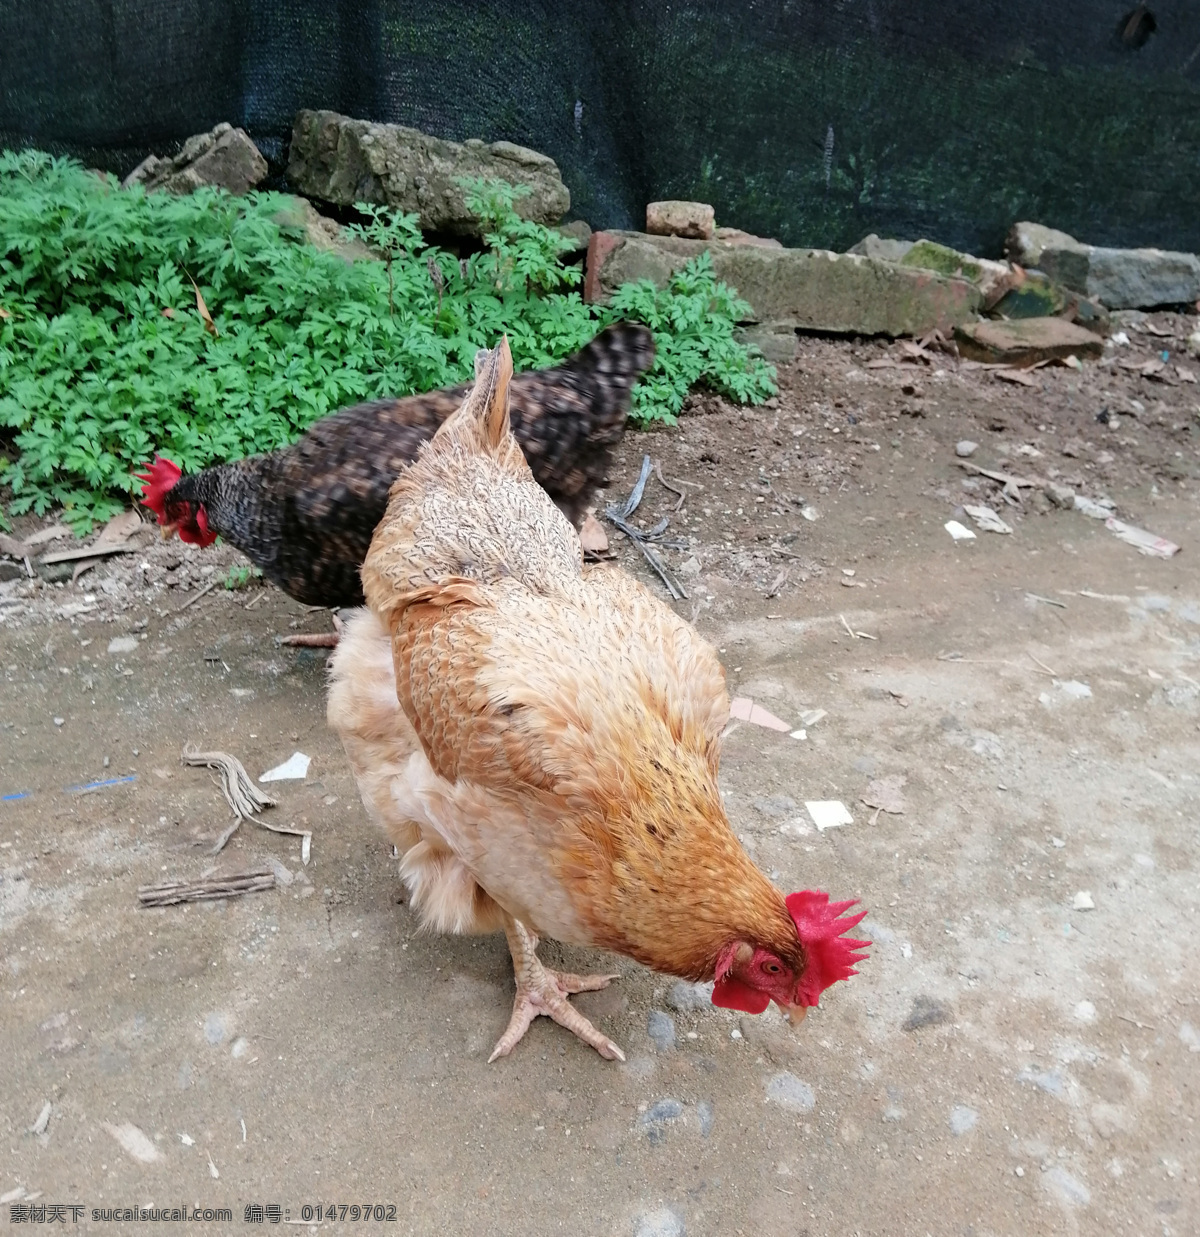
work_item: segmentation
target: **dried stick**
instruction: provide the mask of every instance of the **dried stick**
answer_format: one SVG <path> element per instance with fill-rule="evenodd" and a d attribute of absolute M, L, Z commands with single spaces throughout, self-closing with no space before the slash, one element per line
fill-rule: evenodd
<path fill-rule="evenodd" d="M 175 611 L 175 614 L 181 614 L 185 611 L 222 582 L 222 578 L 216 578 L 189 599 Z"/>
<path fill-rule="evenodd" d="M 275 887 L 276 880 L 273 870 L 266 869 L 240 874 L 233 874 L 192 881 L 178 881 L 138 887 L 138 901 L 143 907 L 172 905 L 177 903 L 228 898 L 252 892 L 265 891 Z"/>

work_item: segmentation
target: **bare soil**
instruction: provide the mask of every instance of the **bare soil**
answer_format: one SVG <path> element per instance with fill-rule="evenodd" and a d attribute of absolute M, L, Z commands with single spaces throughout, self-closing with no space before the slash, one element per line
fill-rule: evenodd
<path fill-rule="evenodd" d="M 1200 580 L 1196 551 L 1200 387 L 1179 379 L 1174 357 L 1194 318 L 1135 319 L 1110 363 L 1038 370 L 1027 388 L 945 358 L 914 364 L 883 343 L 804 340 L 772 406 L 747 412 L 701 396 L 678 427 L 627 436 L 604 503 L 624 500 L 647 453 L 686 501 L 653 477 L 634 520 L 646 529 L 668 516 L 663 557 L 689 595 L 675 604 L 721 649 L 733 694 L 751 698 L 806 738 L 739 722 L 727 737 L 722 771 L 730 819 L 755 859 L 783 888 L 823 888 L 867 905 L 871 958 L 794 1032 L 773 1014 L 740 1019 L 635 964 L 545 943 L 546 961 L 622 973 L 612 988 L 576 999 L 630 1058 L 614 1066 L 542 1019 L 508 1060 L 485 1064 L 510 1011 L 512 972 L 502 938 L 436 938 L 416 931 L 388 846 L 369 826 L 336 738 L 324 727 L 324 652 L 278 648 L 277 634 L 328 628 L 330 619 L 257 584 L 225 589 L 232 550 L 198 552 L 139 533 L 136 552 L 102 562 L 75 583 L 0 583 L 0 977 L 0 1124 L 7 1147 L 0 1192 L 9 1202 L 84 1203 L 83 1231 L 144 1231 L 148 1225 L 92 1224 L 91 1207 L 192 1205 L 233 1209 L 206 1231 L 243 1231 L 246 1204 L 278 1204 L 293 1222 L 328 1204 L 394 1206 L 399 1232 L 641 1234 L 1190 1234 L 1200 1229 L 1196 1126 L 1200 1014 L 1196 977 Z M 269 820 L 312 828 L 312 861 L 302 864 L 299 840 L 244 823 L 220 857 L 208 853 L 230 816 L 210 773 L 178 763 L 184 741 L 233 753 L 255 777 L 300 749 L 313 758 L 306 781 L 277 783 Z M 1143 557 L 1085 514 L 1056 508 L 1034 487 L 1014 506 L 954 456 L 960 439 L 980 444 L 968 463 L 1025 477 L 1056 479 L 1184 547 L 1172 560 Z M 279 873 L 279 889 L 214 904 L 138 910 L 138 885 L 267 866 Z M 990 505 L 1014 530 L 956 543 L 942 527 L 965 503 Z M 854 823 L 818 833 L 804 805 L 840 799 Z M 636 549 L 609 527 L 614 554 L 661 591 Z M 876 812 L 881 781 L 902 779 L 903 814 Z M 1156 380 L 1119 364 L 1172 354 Z M 146 1136 L 139 1160 L 115 1136 L 127 1122 Z"/>

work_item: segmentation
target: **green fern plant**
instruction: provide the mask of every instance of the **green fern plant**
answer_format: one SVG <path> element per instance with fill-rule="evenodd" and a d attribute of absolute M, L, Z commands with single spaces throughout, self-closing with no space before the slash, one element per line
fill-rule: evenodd
<path fill-rule="evenodd" d="M 772 368 L 733 340 L 733 324 L 748 311 L 732 291 L 716 280 L 705 255 L 678 273 L 664 291 L 643 283 L 622 287 L 605 308 L 585 304 L 579 293 L 580 271 L 561 260 L 568 243 L 554 230 L 519 218 L 511 185 L 477 182 L 467 185 L 468 204 L 485 222 L 485 248 L 465 261 L 424 241 L 415 217 L 364 204 L 356 231 L 384 260 L 350 262 L 307 244 L 300 229 L 285 223 L 290 200 L 268 192 L 237 197 L 210 188 L 182 197 L 126 189 L 68 159 L 28 151 L 0 154 L 0 476 L 10 514 L 59 508 L 79 532 L 120 510 L 137 486 L 132 471 L 158 450 L 188 471 L 291 443 L 316 419 L 349 403 L 434 389 L 470 379 L 475 351 L 507 332 L 518 370 L 555 364 L 588 341 L 601 326 L 623 317 L 643 321 L 655 332 L 658 360 L 633 393 L 636 422 L 673 421 L 691 385 L 702 383 L 740 402 L 759 402 L 774 392 Z"/>

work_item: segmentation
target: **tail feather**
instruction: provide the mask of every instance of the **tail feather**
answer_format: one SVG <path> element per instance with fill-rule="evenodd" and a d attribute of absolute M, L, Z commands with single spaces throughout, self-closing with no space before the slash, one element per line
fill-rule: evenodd
<path fill-rule="evenodd" d="M 504 336 L 492 355 L 487 385 L 487 409 L 485 423 L 485 441 L 494 451 L 507 439 L 511 437 L 511 427 L 509 415 L 509 388 L 513 373 L 512 359 L 507 336 Z"/>

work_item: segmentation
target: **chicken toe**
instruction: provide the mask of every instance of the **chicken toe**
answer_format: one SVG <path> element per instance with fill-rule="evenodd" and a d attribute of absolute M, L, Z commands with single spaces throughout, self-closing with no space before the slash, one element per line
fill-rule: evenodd
<path fill-rule="evenodd" d="M 333 616 L 334 632 L 325 633 L 305 633 L 282 637 L 279 642 L 281 645 L 293 647 L 316 647 L 337 648 L 344 630 L 344 624 L 336 612 Z"/>
<path fill-rule="evenodd" d="M 553 970 L 544 966 L 536 955 L 537 938 L 519 921 L 507 916 L 505 930 L 513 960 L 517 991 L 508 1027 L 497 1043 L 489 1059 L 489 1063 L 509 1054 L 538 1015 L 546 1015 L 574 1033 L 607 1059 L 625 1061 L 625 1056 L 620 1047 L 598 1030 L 566 1000 L 569 994 L 602 989 L 619 975 L 580 976 Z"/>

